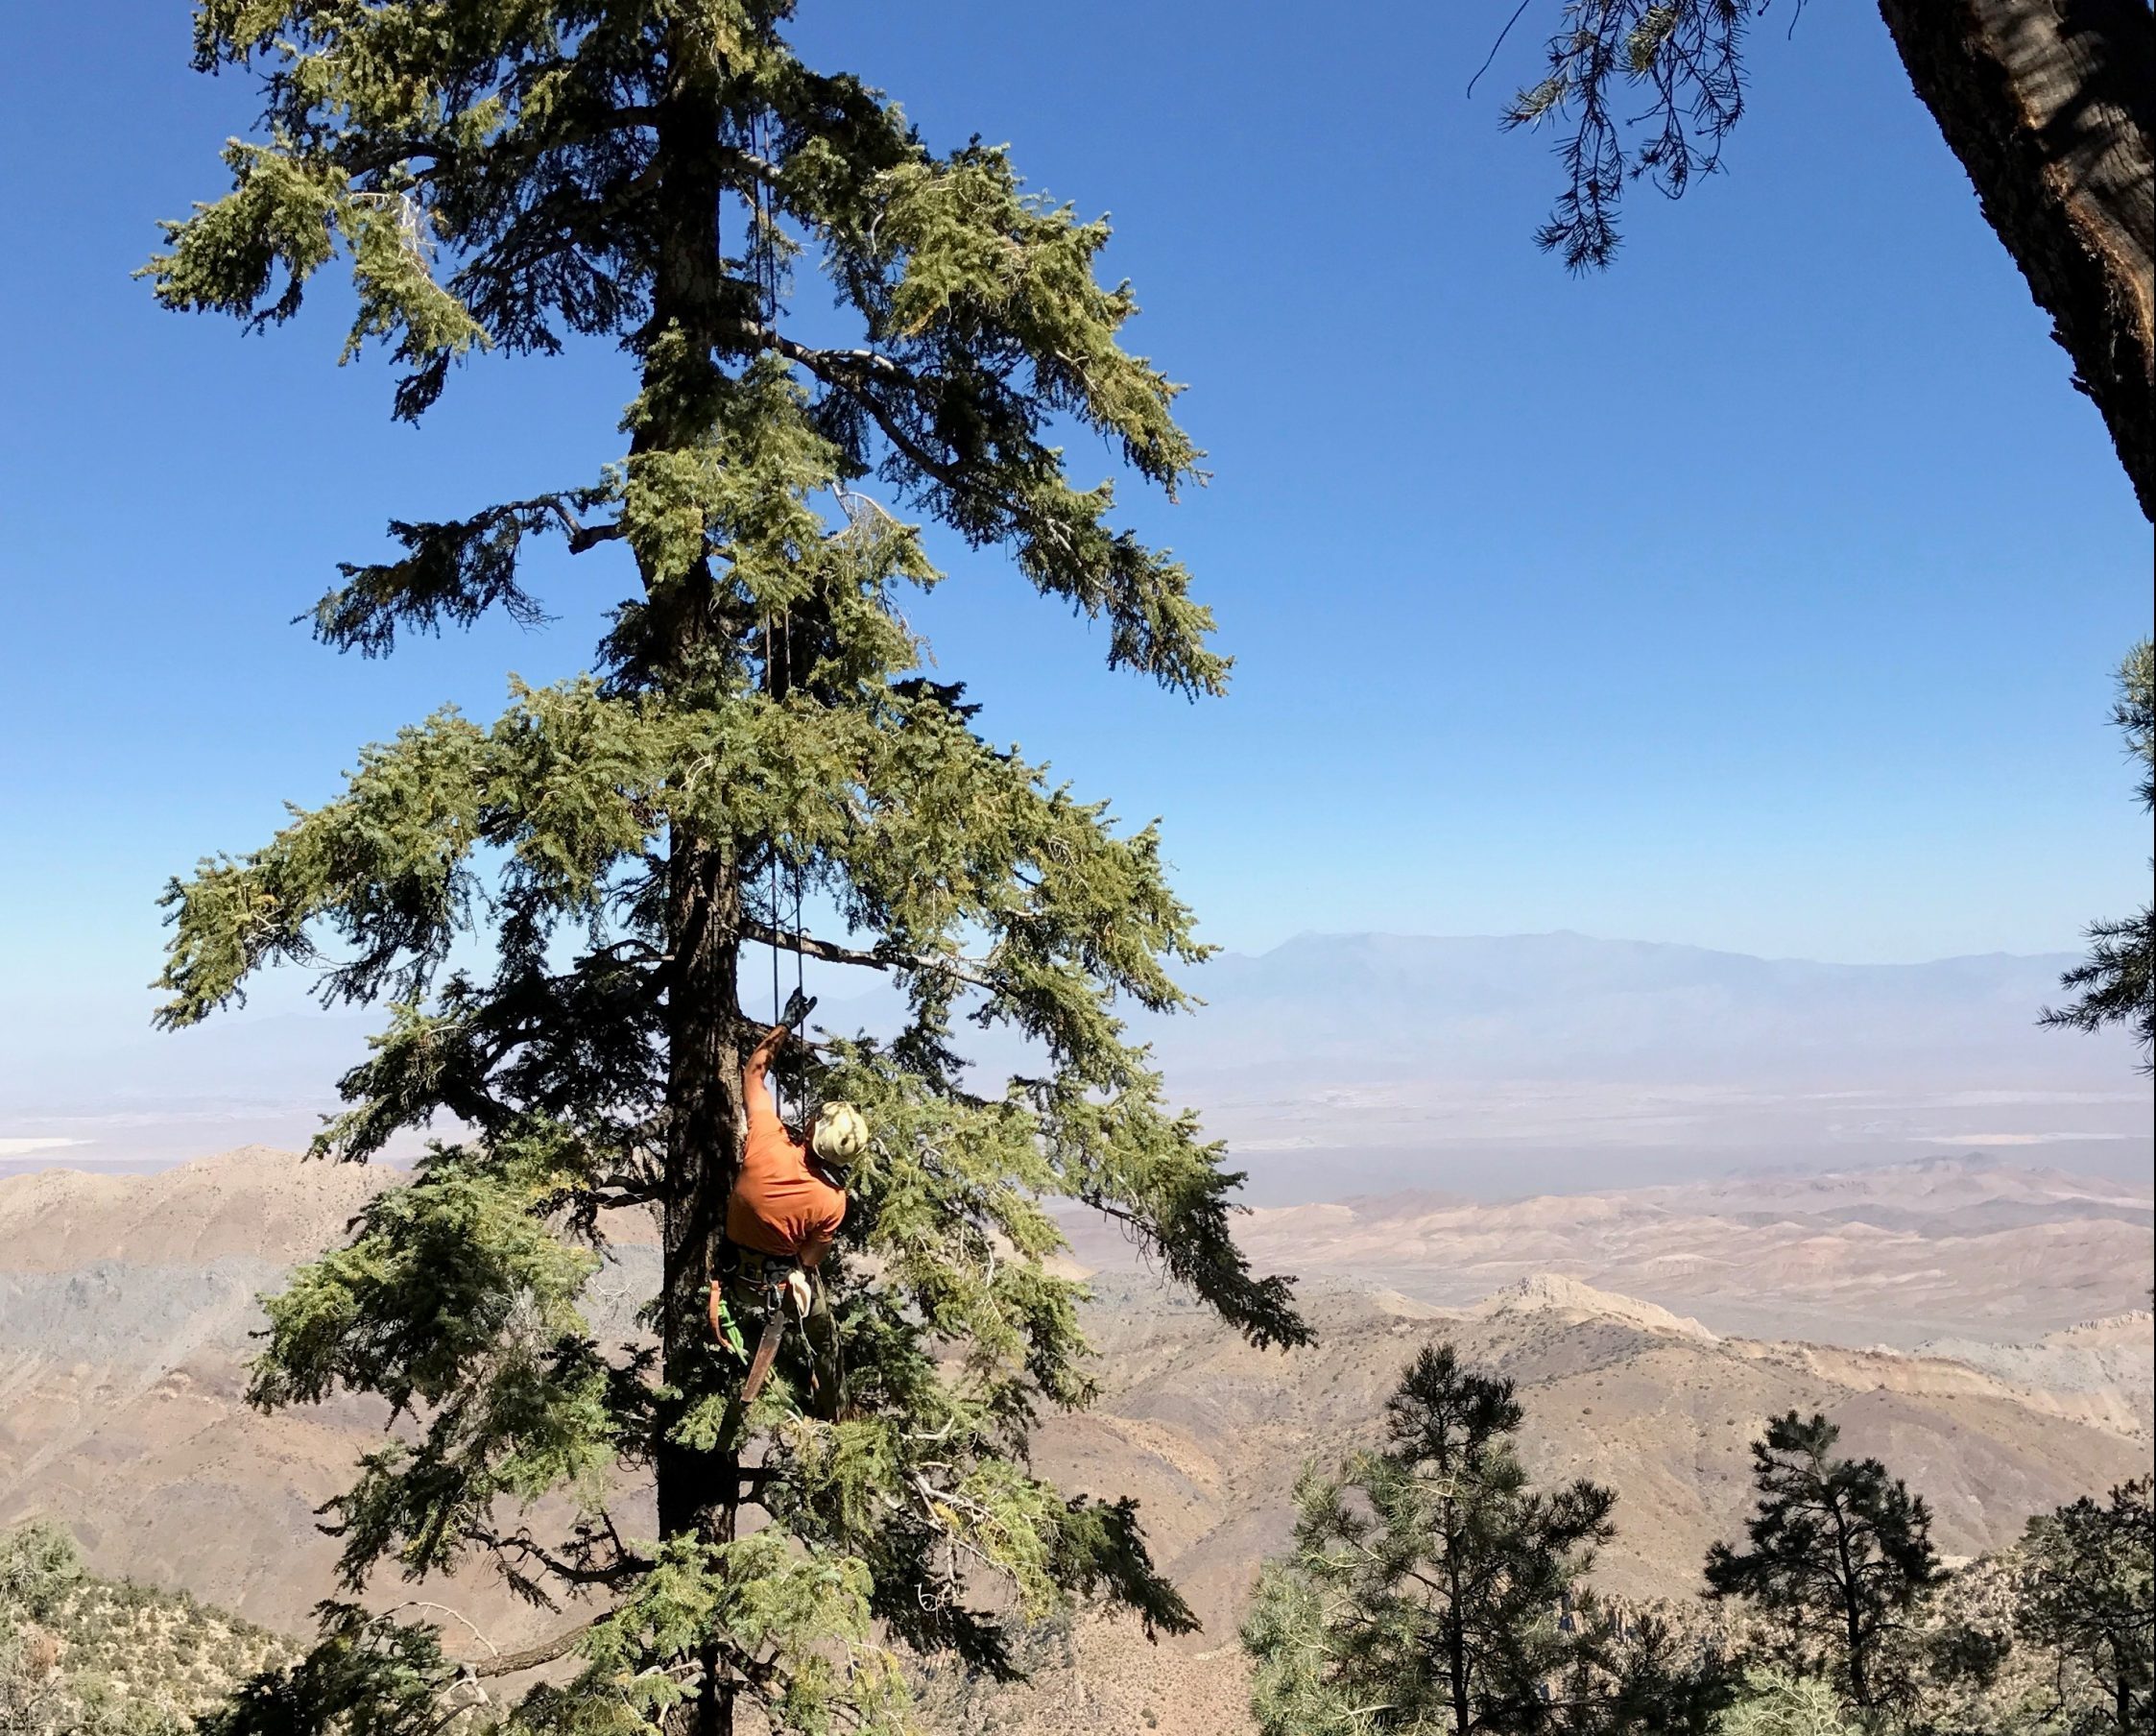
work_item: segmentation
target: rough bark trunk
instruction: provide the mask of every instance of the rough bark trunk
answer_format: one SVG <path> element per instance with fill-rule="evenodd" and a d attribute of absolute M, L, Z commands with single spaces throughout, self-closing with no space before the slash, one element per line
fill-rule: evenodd
<path fill-rule="evenodd" d="M 2151 155 L 2152 109 L 2156 109 L 2156 33 L 2147 0 L 1880 0 L 1880 9 L 1914 86 L 1974 183 L 1986 218 L 2019 265 L 2074 367 L 2074 384 L 2096 403 L 2145 516 L 2156 521 L 2156 287 L 2152 287 L 2152 251 L 2156 251 L 2156 177 Z"/>
<path fill-rule="evenodd" d="M 707 1289 L 739 1153 L 742 1120 L 736 1003 L 739 892 L 735 864 L 727 852 L 693 838 L 676 837 L 670 860 L 669 931 L 676 959 L 669 1000 L 666 1187 L 662 1226 L 664 1379 L 691 1400 L 707 1391 L 716 1370 L 707 1341 Z M 655 1464 L 659 1534 L 727 1541 L 734 1536 L 739 1484 L 734 1455 L 664 1446 Z M 704 1655 L 706 1689 L 681 1728 L 697 1736 L 731 1736 L 733 1689 L 712 1648 Z"/>
<path fill-rule="evenodd" d="M 1872 1708 L 1866 1655 L 1866 1638 L 1863 1628 L 1860 1591 L 1845 1515 L 1837 1501 L 1833 1507 L 1838 1570 L 1834 1585 L 1842 1604 L 1852 1700 L 1859 1708 Z"/>
<path fill-rule="evenodd" d="M 707 1290 L 741 1150 L 738 954 L 742 914 L 738 858 L 730 842 L 677 829 L 670 839 L 667 870 L 668 1060 L 660 1338 L 663 1379 L 690 1403 L 709 1392 L 721 1374 L 707 1340 Z M 650 337 L 676 327 L 688 342 L 687 352 L 649 355 L 643 373 L 645 419 L 632 441 L 632 455 L 690 446 L 707 432 L 694 422 L 698 370 L 715 370 L 729 291 L 717 223 L 725 189 L 723 65 L 711 50 L 678 29 L 668 45 L 669 65 L 656 118 L 659 217 Z M 701 561 L 685 573 L 644 572 L 656 681 L 692 687 L 707 678 L 724 632 L 709 565 Z M 740 1493 L 734 1455 L 663 1445 L 656 1456 L 655 1475 L 659 1535 L 727 1541 L 734 1536 Z M 702 1691 L 667 1721 L 671 1736 L 731 1736 L 737 1684 L 712 1646 L 704 1649 Z"/>

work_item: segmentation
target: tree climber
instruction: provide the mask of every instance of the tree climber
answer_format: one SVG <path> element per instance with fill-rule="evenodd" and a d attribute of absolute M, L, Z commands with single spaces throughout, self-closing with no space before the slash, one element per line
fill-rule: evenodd
<path fill-rule="evenodd" d="M 747 1124 L 743 1161 L 729 1199 L 721 1276 L 710 1283 L 709 1313 L 714 1336 L 737 1356 L 747 1356 L 745 1342 L 731 1314 L 728 1300 L 761 1316 L 762 1331 L 736 1406 L 745 1411 L 768 1374 L 788 1308 L 800 1322 L 811 1356 L 811 1410 L 826 1421 L 837 1416 L 844 1398 L 837 1331 L 818 1268 L 845 1215 L 849 1174 L 867 1143 L 867 1121 L 851 1103 L 826 1101 L 806 1119 L 798 1136 L 781 1121 L 767 1079 L 769 1066 L 816 1003 L 796 988 L 777 1024 L 765 1033 L 744 1065 L 742 1084 Z"/>

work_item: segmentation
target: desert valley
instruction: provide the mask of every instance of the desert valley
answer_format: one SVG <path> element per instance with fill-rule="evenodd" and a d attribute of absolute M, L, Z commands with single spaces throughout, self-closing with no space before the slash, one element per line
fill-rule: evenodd
<path fill-rule="evenodd" d="M 1853 1453 L 1881 1456 L 1932 1505 L 1942 1553 L 1967 1558 L 2011 1544 L 2028 1515 L 2139 1474 L 2151 1460 L 2150 1188 L 1954 1155 L 1881 1166 L 1484 1203 L 1410 1193 L 1258 1210 L 1239 1221 L 1258 1265 L 1299 1273 L 1319 1342 L 1300 1352 L 1256 1351 L 1162 1285 L 1116 1236 L 1073 1217 L 1069 1258 L 1091 1275 L 1100 1406 L 1050 1420 L 1036 1442 L 1039 1465 L 1068 1489 L 1137 1495 L 1155 1552 L 1205 1624 L 1200 1634 L 1149 1646 L 1130 1625 L 1090 1621 L 1042 1647 L 1031 1685 L 989 1691 L 945 1672 L 932 1701 L 951 1731 L 1240 1733 L 1250 1730 L 1235 1632 L 1258 1563 L 1285 1543 L 1296 1472 L 1372 1438 L 1384 1397 L 1417 1345 L 1439 1338 L 1517 1382 L 1530 1417 L 1523 1452 L 1537 1478 L 1588 1476 L 1617 1490 L 1618 1531 L 1595 1577 L 1612 1595 L 1641 1600 L 1689 1595 L 1709 1543 L 1737 1532 L 1748 1500 L 1747 1444 L 1767 1415 L 1792 1409 L 1830 1414 Z M 49 1169 L 0 1179 L 0 1526 L 48 1514 L 74 1531 L 95 1572 L 185 1589 L 269 1629 L 299 1634 L 329 1584 L 335 1549 L 314 1515 L 385 1421 L 378 1407 L 353 1401 L 265 1417 L 241 1401 L 257 1297 L 294 1263 L 326 1246 L 393 1169 L 330 1166 L 252 1146 L 145 1175 Z M 414 1589 L 390 1580 L 375 1601 L 437 1603 L 453 1648 L 511 1647 L 561 1622 L 481 1579 Z M 657 1266 L 649 1236 L 626 1220 L 595 1286 L 598 1330 L 622 1334 Z"/>

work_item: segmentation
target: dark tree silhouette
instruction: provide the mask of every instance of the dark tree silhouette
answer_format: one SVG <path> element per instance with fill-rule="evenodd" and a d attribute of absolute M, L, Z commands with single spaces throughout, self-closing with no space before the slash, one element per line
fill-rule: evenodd
<path fill-rule="evenodd" d="M 2152 1657 L 2156 1657 L 2156 1508 L 2151 1507 L 2152 1479 L 2145 1477 L 2112 1490 L 2106 1504 L 2087 1497 L 2032 1520 L 2024 1536 L 2017 1625 L 2024 1639 L 2055 1656 L 2058 1726 L 2076 1736 L 2156 1728 L 2156 1700 L 2152 1700 Z"/>
<path fill-rule="evenodd" d="M 1900 1629 L 1916 1601 L 1945 1579 L 1929 1538 L 1928 1507 L 1876 1459 L 1849 1460 L 1833 1456 L 1839 1430 L 1820 1414 L 1804 1420 L 1793 1410 L 1769 1422 L 1765 1435 L 1752 1446 L 1758 1509 L 1747 1525 L 1748 1550 L 1716 1543 L 1709 1554 L 1705 1579 L 1712 1598 L 1740 1598 L 1785 1619 L 1797 1651 L 1832 1656 L 1842 1690 L 1855 1706 L 1869 1712 L 1897 1699 L 1898 1687 L 1880 1667 L 1883 1643 Z"/>
<path fill-rule="evenodd" d="M 1456 1736 L 1504 1732 L 1704 1732 L 1724 1693 L 1717 1666 L 1686 1657 L 1660 1623 L 1628 1623 L 1597 1605 L 1583 1588 L 1595 1547 L 1611 1535 L 1612 1492 L 1582 1480 L 1546 1494 L 1530 1489 L 1512 1446 L 1524 1416 L 1511 1382 L 1464 1369 L 1449 1344 L 1424 1348 L 1388 1403 L 1385 1447 L 1350 1458 L 1336 1480 L 1305 1473 L 1293 1552 L 1266 1566 L 1243 1639 L 1256 1663 L 1253 1708 L 1267 1736 L 1304 1736 L 1306 1731 L 1449 1730 Z"/>
<path fill-rule="evenodd" d="M 2087 928 L 2090 957 L 2062 977 L 2062 986 L 2078 992 L 2072 1001 L 2044 1013 L 2043 1024 L 2093 1031 L 2117 1023 L 2129 1025 L 2140 1042 L 2143 1073 L 2156 1072 L 2156 903 L 2132 917 L 2096 922 Z M 2113 719 L 2125 735 L 2130 755 L 2140 762 L 2139 802 L 2144 813 L 2156 811 L 2156 647 L 2144 639 L 2121 664 Z"/>

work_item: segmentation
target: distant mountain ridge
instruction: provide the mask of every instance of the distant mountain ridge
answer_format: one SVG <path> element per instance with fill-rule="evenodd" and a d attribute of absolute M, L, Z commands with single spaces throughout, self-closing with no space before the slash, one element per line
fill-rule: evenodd
<path fill-rule="evenodd" d="M 1306 934 L 1260 955 L 1220 955 L 1189 976 L 1209 1006 L 1196 1020 L 1134 1022 L 1155 1043 L 1174 1087 L 1195 1102 L 1253 1176 L 1254 1197 L 1267 1203 L 1434 1186 L 1484 1198 L 1791 1167 L 1816 1169 L 1962 1150 L 2037 1152 L 2077 1171 L 2129 1176 L 2148 1169 L 2152 1097 L 2126 1041 L 2038 1028 L 2067 956 L 1987 954 L 1904 965 L 1824 964 L 1562 933 L 1495 937 Z"/>
<path fill-rule="evenodd" d="M 1219 954 L 1188 977 L 1211 1009 L 1198 1045 L 1241 1040 L 1287 1016 L 1306 1041 L 1330 1052 L 1398 1049 L 1402 1040 L 1445 1039 L 1416 1057 L 1439 1077 L 1497 1063 L 1516 1075 L 1579 1078 L 1583 1067 L 1632 1061 L 1620 1077 L 1698 1076 L 1701 1060 L 1738 1061 L 1747 1083 L 1788 1073 L 1794 1061 L 1878 1073 L 1913 1055 L 1952 1058 L 1972 1077 L 2003 1054 L 2017 1056 L 2047 1072 L 2104 1078 L 2110 1059 L 2034 1028 L 2071 956 L 1990 953 L 1910 964 L 1839 964 L 1759 957 L 1676 944 L 1617 940 L 1559 932 L 1484 937 L 1306 933 L 1261 954 Z"/>
<path fill-rule="evenodd" d="M 1821 1165 L 1958 1149 L 2038 1148 L 2077 1170 L 2125 1174 L 2147 1169 L 2152 1100 L 2124 1039 L 2037 1028 L 2070 955 L 1982 954 L 1913 964 L 1830 964 L 1561 932 L 1483 937 L 1305 933 L 1261 953 L 1222 953 L 1182 975 L 1204 1007 L 1175 1019 L 1126 1009 L 1134 1034 L 1153 1045 L 1173 1091 L 1227 1141 L 1264 1202 L 1436 1185 L 1480 1195 L 1644 1182 L 1773 1165 Z M 0 1089 L 0 1138 L 64 1137 L 89 1143 L 0 1162 L 0 1169 L 163 1163 L 252 1140 L 300 1145 L 332 1101 L 334 1079 L 363 1055 L 371 1019 L 315 1014 L 219 1021 L 170 1037 L 142 1033 L 18 1067 Z M 899 1014 L 894 989 L 872 973 L 811 966 L 827 1028 L 889 1030 Z M 1027 1061 L 1007 1033 L 960 1030 L 990 1075 Z M 33 1048 L 64 1039 L 33 1032 Z"/>

